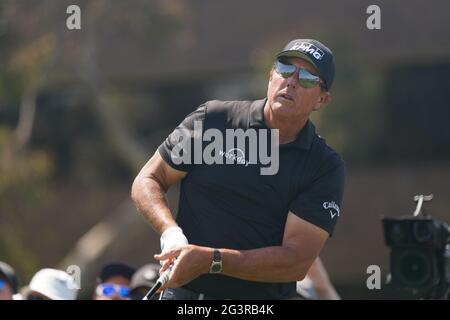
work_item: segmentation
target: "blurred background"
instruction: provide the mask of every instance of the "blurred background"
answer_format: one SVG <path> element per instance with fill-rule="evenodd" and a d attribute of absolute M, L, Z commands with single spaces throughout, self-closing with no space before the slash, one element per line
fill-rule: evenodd
<path fill-rule="evenodd" d="M 250 0 L 244 1 L 164 0 L 0 0 L 0 259 L 15 267 L 22 284 L 26 284 L 36 271 L 44 267 L 64 268 L 74 263 L 82 268 L 82 297 L 89 297 L 101 265 L 110 261 L 124 261 L 136 267 L 153 261 L 153 254 L 159 251 L 159 237 L 136 211 L 129 195 L 134 177 L 163 140 L 186 115 L 207 99 L 259 99 L 265 97 L 269 70 L 275 54 L 290 40 L 296 38 L 317 38 L 334 50 L 337 70 L 330 105 L 312 116 L 318 131 L 346 160 L 348 173 L 342 214 L 334 234 L 320 255 L 337 290 L 344 299 L 377 299 L 389 297 L 385 290 L 367 290 L 366 283 L 368 265 L 380 265 L 384 279 L 389 270 L 389 250 L 383 243 L 381 216 L 411 215 L 415 207 L 413 195 L 434 193 L 435 198 L 427 207 L 429 214 L 450 223 L 450 33 L 448 18 L 450 2 L 443 0 L 425 1 L 354 1 Z M 81 7 L 81 30 L 68 30 L 66 9 L 71 3 Z M 381 7 L 381 30 L 368 30 L 366 9 L 371 3 Z M 168 194 L 171 207 L 177 211 L 177 188 Z"/>

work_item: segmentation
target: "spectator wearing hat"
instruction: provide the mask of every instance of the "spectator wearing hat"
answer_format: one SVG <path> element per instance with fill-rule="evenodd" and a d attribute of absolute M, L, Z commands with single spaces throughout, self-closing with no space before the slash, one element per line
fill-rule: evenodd
<path fill-rule="evenodd" d="M 61 270 L 46 268 L 37 272 L 33 277 L 29 285 L 29 291 L 26 297 L 26 300 L 76 300 L 77 290 L 76 284 L 72 276 Z"/>
<path fill-rule="evenodd" d="M 141 300 L 148 292 L 153 286 L 158 278 L 159 274 L 160 264 L 147 264 L 138 269 L 133 276 L 131 282 L 130 289 L 130 295 L 132 300 Z M 157 296 L 155 296 L 151 299 L 157 300 Z"/>
<path fill-rule="evenodd" d="M 131 279 L 135 271 L 135 269 L 128 265 L 123 263 L 112 263 L 104 266 L 101 270 L 100 275 L 98 281 L 99 283 L 96 288 L 94 295 L 94 300 L 130 300 L 130 285 Z"/>
<path fill-rule="evenodd" d="M 4 262 L 0 261 L 0 300 L 13 300 L 13 295 L 17 293 L 18 281 L 14 270 L 11 266 Z"/>

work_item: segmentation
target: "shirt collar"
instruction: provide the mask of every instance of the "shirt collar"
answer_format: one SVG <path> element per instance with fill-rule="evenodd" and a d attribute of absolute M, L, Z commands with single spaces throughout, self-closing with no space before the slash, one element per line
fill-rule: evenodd
<path fill-rule="evenodd" d="M 310 149 L 315 133 L 315 127 L 313 123 L 308 119 L 305 125 L 295 140 L 287 144 L 280 145 L 283 147 L 293 147 L 306 150 Z M 267 99 L 254 101 L 250 106 L 248 125 L 249 128 L 253 127 L 260 128 L 268 128 L 264 121 L 264 107 L 266 103 Z"/>
<path fill-rule="evenodd" d="M 248 125 L 249 128 L 253 127 L 262 128 L 267 128 L 267 126 L 264 121 L 264 107 L 266 103 L 267 99 L 263 99 L 261 100 L 257 100 L 252 102 L 250 106 L 250 110 L 249 114 Z"/>
<path fill-rule="evenodd" d="M 305 125 L 295 140 L 287 144 L 281 146 L 284 147 L 294 147 L 307 150 L 310 149 L 312 144 L 315 133 L 315 127 L 313 123 L 308 119 Z"/>

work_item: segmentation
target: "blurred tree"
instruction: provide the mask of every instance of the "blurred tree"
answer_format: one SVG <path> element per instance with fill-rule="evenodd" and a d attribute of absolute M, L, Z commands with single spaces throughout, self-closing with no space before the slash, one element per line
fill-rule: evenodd
<path fill-rule="evenodd" d="M 33 223 L 39 219 L 32 214 L 35 207 L 44 206 L 49 198 L 48 181 L 53 171 L 53 162 L 50 155 L 42 150 L 30 150 L 25 147 L 31 134 L 35 111 L 37 94 L 45 80 L 43 74 L 42 69 L 48 62 L 52 48 L 52 40 L 47 36 L 28 42 L 23 46 L 18 45 L 24 38 L 12 28 L 12 23 L 7 17 L 17 9 L 9 3 L 1 2 L 0 7 L 0 60 L 2 72 L 0 74 L 0 91 L 1 95 L 0 106 L 10 104 L 19 106 L 17 126 L 13 128 L 7 125 L 0 124 L 0 210 L 2 222 L 0 226 L 0 257 L 28 273 L 34 271 L 39 260 L 35 253 L 30 250 L 26 240 L 28 230 L 20 226 Z"/>
<path fill-rule="evenodd" d="M 84 166 L 80 170 L 91 173 L 90 181 L 101 185 L 100 175 L 119 158 L 131 177 L 147 159 L 147 150 L 137 143 L 124 116 L 131 109 L 127 99 L 118 87 L 114 85 L 99 66 L 102 59 L 99 48 L 111 47 L 112 51 L 122 37 L 133 37 L 138 42 L 150 41 L 162 45 L 168 42 L 181 25 L 185 12 L 181 1 L 151 1 L 137 0 L 130 3 L 115 0 L 77 1 L 82 10 L 82 32 L 69 31 L 65 28 L 66 8 L 72 2 L 43 0 L 33 1 L 0 1 L 0 65 L 0 114 L 13 114 L 8 123 L 0 123 L 0 199 L 0 213 L 2 222 L 0 226 L 0 255 L 29 276 L 44 257 L 39 256 L 30 249 L 36 247 L 36 243 L 25 243 L 40 233 L 39 241 L 41 247 L 66 236 L 65 228 L 56 228 L 56 221 L 49 227 L 35 212 L 42 212 L 54 199 L 56 178 L 55 174 L 61 166 L 58 150 L 50 146 L 58 146 L 64 149 L 77 149 L 68 153 L 73 163 L 80 163 Z M 112 213 L 103 225 L 110 234 L 109 240 L 102 245 L 97 245 L 101 236 L 82 239 L 95 253 L 98 246 L 97 254 L 91 255 L 85 251 L 71 256 L 71 263 L 83 263 L 82 267 L 95 260 L 109 242 L 113 241 L 117 233 L 117 225 L 123 225 L 138 220 L 139 216 L 126 210 L 118 210 L 119 214 Z M 80 139 L 85 129 L 77 128 L 65 134 L 73 119 L 79 118 L 79 125 L 86 125 L 87 120 L 70 113 L 70 102 L 62 100 L 43 99 L 48 92 L 64 92 L 76 97 L 75 104 L 88 106 L 100 131 L 87 131 L 96 134 Z M 51 122 L 53 109 L 49 108 L 49 103 L 56 103 L 59 117 Z M 93 148 L 92 160 L 103 158 L 103 161 L 81 161 Z M 44 141 L 36 139 L 43 128 L 49 132 Z M 76 173 L 64 172 L 65 185 L 71 177 L 77 177 Z M 132 208 L 126 195 L 123 204 L 119 204 L 119 208 L 127 205 Z M 90 111 L 78 107 L 77 113 Z M 66 223 L 73 219 L 67 216 Z M 35 127 L 38 121 L 38 133 Z"/>

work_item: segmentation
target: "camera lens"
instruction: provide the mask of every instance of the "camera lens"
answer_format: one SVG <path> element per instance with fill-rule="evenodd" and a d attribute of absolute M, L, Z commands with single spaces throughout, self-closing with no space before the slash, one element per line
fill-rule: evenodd
<path fill-rule="evenodd" d="M 431 262 L 428 256 L 424 251 L 420 250 L 405 250 L 397 255 L 394 264 L 394 271 L 402 285 L 406 287 L 414 288 L 418 288 L 426 284 L 432 275 L 432 269 Z"/>
<path fill-rule="evenodd" d="M 413 224 L 413 232 L 415 239 L 418 243 L 423 243 L 428 242 L 432 239 L 433 233 L 433 227 L 430 221 L 418 221 Z"/>
<path fill-rule="evenodd" d="M 398 223 L 394 224 L 393 224 L 390 231 L 390 237 L 393 245 L 394 244 L 401 244 L 405 242 L 407 237 L 407 233 L 405 229 L 406 226 Z"/>

